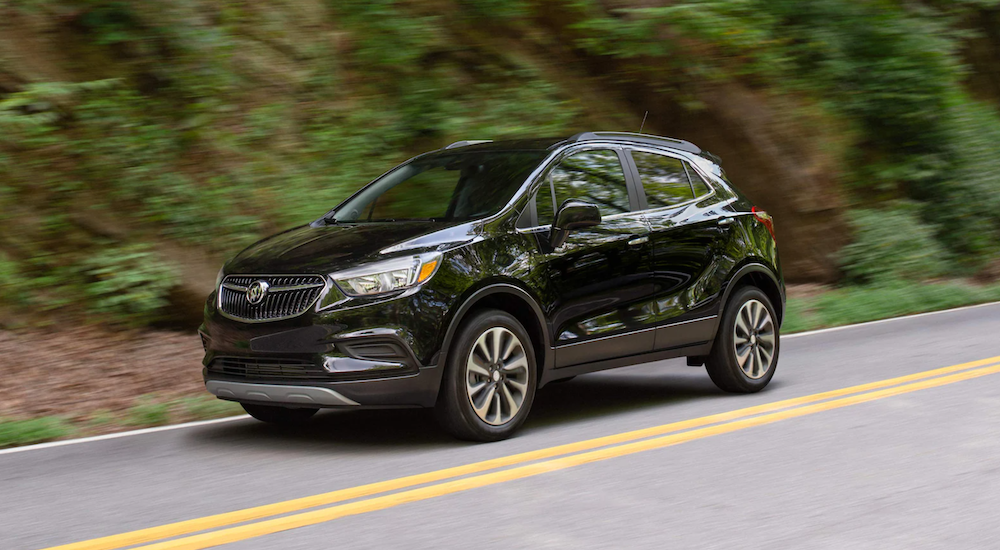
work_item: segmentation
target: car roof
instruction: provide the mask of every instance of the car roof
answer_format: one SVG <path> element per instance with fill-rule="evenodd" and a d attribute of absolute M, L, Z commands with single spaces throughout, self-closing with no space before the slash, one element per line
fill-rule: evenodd
<path fill-rule="evenodd" d="M 490 140 L 465 140 L 453 143 L 444 148 L 445 150 L 460 149 L 464 152 L 520 150 L 550 150 L 559 146 L 590 141 L 613 141 L 629 143 L 650 145 L 683 151 L 695 154 L 702 154 L 702 149 L 690 142 L 678 139 L 648 134 L 641 134 L 622 132 L 582 132 L 569 137 L 527 139 L 494 141 Z"/>

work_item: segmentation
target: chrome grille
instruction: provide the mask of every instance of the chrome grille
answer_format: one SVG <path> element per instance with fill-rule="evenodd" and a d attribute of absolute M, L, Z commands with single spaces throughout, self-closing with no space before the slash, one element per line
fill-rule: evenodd
<path fill-rule="evenodd" d="M 306 311 L 317 301 L 325 285 L 324 278 L 316 275 L 281 275 L 277 276 L 231 275 L 225 278 L 219 288 L 219 307 L 223 314 L 234 319 L 251 322 L 260 322 L 286 319 L 300 315 Z M 248 298 L 248 289 L 257 282 L 267 283 L 268 288 L 261 302 L 254 305 Z"/>
<path fill-rule="evenodd" d="M 312 361 L 301 359 L 275 358 L 216 357 L 208 367 L 210 372 L 252 380 L 259 379 L 319 379 L 329 375 L 325 370 L 315 365 Z"/>

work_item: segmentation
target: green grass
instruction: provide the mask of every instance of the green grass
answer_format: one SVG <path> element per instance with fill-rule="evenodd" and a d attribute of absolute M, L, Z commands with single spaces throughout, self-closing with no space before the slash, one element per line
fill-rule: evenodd
<path fill-rule="evenodd" d="M 237 403 L 218 399 L 214 397 L 205 395 L 182 398 L 176 401 L 179 406 L 183 408 L 184 412 L 193 417 L 199 420 L 203 420 L 233 416 L 244 413 L 242 407 Z"/>
<path fill-rule="evenodd" d="M 841 287 L 813 297 L 788 300 L 786 317 L 782 328 L 784 333 L 790 333 L 851 324 L 994 301 L 1000 301 L 1000 284 L 978 286 L 956 281 L 934 283 L 914 283 L 894 282 L 863 286 Z"/>
<path fill-rule="evenodd" d="M 162 402 L 155 402 L 153 396 L 142 396 L 137 399 L 136 404 L 129 409 L 123 424 L 134 427 L 147 427 L 164 425 L 170 423 L 170 403 Z"/>
<path fill-rule="evenodd" d="M 74 433 L 74 429 L 64 418 L 51 416 L 24 420 L 8 420 L 0 419 L 0 448 L 13 447 L 45 442 L 66 437 Z"/>

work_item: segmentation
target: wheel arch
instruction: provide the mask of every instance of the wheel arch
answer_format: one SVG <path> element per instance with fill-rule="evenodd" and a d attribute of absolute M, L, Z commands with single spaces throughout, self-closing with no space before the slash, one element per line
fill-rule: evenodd
<path fill-rule="evenodd" d="M 467 297 L 453 316 L 445 333 L 438 363 L 442 367 L 446 366 L 452 342 L 463 320 L 474 311 L 486 308 L 501 310 L 515 317 L 527 331 L 532 340 L 532 347 L 535 353 L 537 368 L 536 376 L 540 381 L 545 370 L 554 364 L 554 353 L 549 345 L 549 332 L 543 311 L 534 298 L 529 292 L 514 284 L 504 282 L 492 283 L 477 290 Z"/>
<path fill-rule="evenodd" d="M 761 289 L 770 299 L 778 317 L 778 326 L 780 327 L 783 321 L 785 310 L 785 297 L 783 286 L 770 268 L 763 264 L 754 262 L 743 265 L 731 276 L 722 296 L 721 307 L 724 309 L 729 300 L 730 295 L 737 289 L 746 286 L 751 285 Z"/>

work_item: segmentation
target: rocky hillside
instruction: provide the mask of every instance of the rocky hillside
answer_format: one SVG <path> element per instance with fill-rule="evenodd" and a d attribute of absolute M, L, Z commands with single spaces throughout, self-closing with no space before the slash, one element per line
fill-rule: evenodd
<path fill-rule="evenodd" d="M 793 281 L 871 280 L 972 274 L 994 259 L 1000 246 L 1000 117 L 996 114 L 999 23 L 993 2 L 908 3 L 837 0 L 707 0 L 682 2 L 441 0 L 420 1 L 290 0 L 209 2 L 205 0 L 0 0 L 0 264 L 2 325 L 45 322 L 57 311 L 125 325 L 194 324 L 222 257 L 266 234 L 315 218 L 349 192 L 407 156 L 460 139 L 569 134 L 590 129 L 635 130 L 648 110 L 647 131 L 688 139 L 721 156 L 728 174 L 760 205 L 775 215 L 786 274 Z"/>

